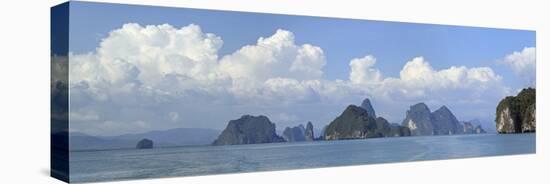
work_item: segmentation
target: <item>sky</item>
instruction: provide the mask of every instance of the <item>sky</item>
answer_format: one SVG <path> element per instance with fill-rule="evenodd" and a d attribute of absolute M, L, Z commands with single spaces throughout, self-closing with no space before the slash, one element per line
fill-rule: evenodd
<path fill-rule="evenodd" d="M 449 107 L 459 120 L 480 119 L 486 121 L 493 121 L 496 106 L 502 98 L 528 86 L 535 87 L 535 32 L 531 31 L 361 20 L 237 12 L 79 2 L 71 2 L 70 31 L 70 66 L 71 130 L 96 135 L 114 135 L 184 127 L 223 129 L 229 120 L 236 119 L 245 114 L 266 115 L 280 128 L 311 122 L 319 129 L 329 123 L 350 104 L 359 105 L 364 98 L 370 98 L 378 115 L 396 123 L 401 123 L 409 106 L 424 101 L 433 112 L 442 105 Z"/>

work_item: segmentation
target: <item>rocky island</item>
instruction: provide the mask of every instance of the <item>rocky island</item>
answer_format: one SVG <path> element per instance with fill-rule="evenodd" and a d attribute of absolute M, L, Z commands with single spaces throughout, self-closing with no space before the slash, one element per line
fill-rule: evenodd
<path fill-rule="evenodd" d="M 148 139 L 143 139 L 139 141 L 136 146 L 136 149 L 152 149 L 153 147 L 153 141 Z"/>
<path fill-rule="evenodd" d="M 496 128 L 498 133 L 517 133 L 536 132 L 536 90 L 532 88 L 526 88 L 521 91 L 517 96 L 509 96 L 500 101 L 497 107 L 496 112 Z"/>
<path fill-rule="evenodd" d="M 427 105 L 423 103 L 419 103 L 410 107 L 406 114 L 406 118 L 403 120 L 402 125 L 407 127 L 411 130 L 411 135 L 415 136 L 436 135 L 443 135 L 466 134 L 473 134 L 486 133 L 480 125 L 475 126 L 470 122 L 459 122 L 449 108 L 445 106 L 441 106 L 437 111 L 431 112 Z"/>
<path fill-rule="evenodd" d="M 311 141 L 315 141 L 313 129 L 313 124 L 309 121 L 306 126 L 305 128 L 302 124 L 301 124 L 297 126 L 290 128 L 292 127 L 286 127 L 282 135 L 283 139 L 287 142 L 292 142 Z"/>
<path fill-rule="evenodd" d="M 412 106 L 411 105 L 409 109 L 406 113 L 406 117 L 403 121 L 401 125 L 409 128 L 411 132 L 411 135 L 415 136 L 424 135 L 433 135 L 434 133 L 433 128 L 434 130 L 430 109 L 423 103 L 419 103 Z"/>
<path fill-rule="evenodd" d="M 442 106 L 432 113 L 425 103 L 419 103 L 411 106 L 401 124 L 393 123 L 388 122 L 385 118 L 376 116 L 375 111 L 369 99 L 362 100 L 361 106 L 350 105 L 338 116 L 324 128 L 318 139 L 314 138 L 313 125 L 310 121 L 305 127 L 301 124 L 293 127 L 286 127 L 282 133 L 282 136 L 277 135 L 275 125 L 267 117 L 262 115 L 258 116 L 245 115 L 238 119 L 229 121 L 228 125 L 212 144 L 215 145 L 226 145 L 249 144 L 283 142 L 295 142 L 321 140 L 333 140 L 360 139 L 384 137 L 418 136 L 435 135 L 474 134 L 487 133 L 480 125 L 469 122 L 460 122 L 454 115 L 448 107 Z"/>
<path fill-rule="evenodd" d="M 313 128 L 313 124 L 310 122 L 308 122 L 306 126 L 305 135 L 305 136 L 306 141 L 313 141 L 315 140 Z"/>
<path fill-rule="evenodd" d="M 474 130 L 474 134 L 481 134 L 488 133 L 480 126 L 482 125 L 477 125 Z"/>
<path fill-rule="evenodd" d="M 473 124 L 470 122 L 464 121 L 466 122 L 462 122 L 463 126 L 463 132 L 466 134 L 473 134 L 475 132 Z"/>
<path fill-rule="evenodd" d="M 304 126 L 300 124 L 300 125 L 293 127 L 294 128 L 286 127 L 285 129 L 282 136 L 285 141 L 288 142 L 296 142 L 305 141 L 305 128 Z"/>
<path fill-rule="evenodd" d="M 353 105 L 349 105 L 342 114 L 332 121 L 326 128 L 323 136 L 325 140 L 355 139 L 359 139 L 381 137 L 406 136 L 410 135 L 408 128 L 397 125 L 392 125 L 385 119 L 381 117 L 376 117 L 374 110 L 368 99 L 365 99 L 360 107 Z"/>
<path fill-rule="evenodd" d="M 228 125 L 218 137 L 212 144 L 215 145 L 226 145 L 249 144 L 266 143 L 281 142 L 286 141 L 281 137 L 276 134 L 276 129 L 275 124 L 270 121 L 267 117 L 262 115 L 258 116 L 245 115 L 238 119 L 229 121 Z"/>
<path fill-rule="evenodd" d="M 368 116 L 374 118 L 376 118 L 377 117 L 374 109 L 371 103 L 369 98 L 365 98 L 361 104 L 361 108 L 362 108 L 367 111 Z"/>

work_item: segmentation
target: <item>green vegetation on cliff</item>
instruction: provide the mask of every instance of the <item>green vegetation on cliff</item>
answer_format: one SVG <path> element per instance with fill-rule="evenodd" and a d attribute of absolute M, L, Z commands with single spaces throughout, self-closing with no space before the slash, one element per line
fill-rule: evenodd
<path fill-rule="evenodd" d="M 500 101 L 497 107 L 496 112 L 496 124 L 497 132 L 502 133 L 514 133 L 531 132 L 535 132 L 536 130 L 535 110 L 536 106 L 536 90 L 533 88 L 526 88 L 521 91 L 517 96 L 509 96 Z"/>
<path fill-rule="evenodd" d="M 339 116 L 328 125 L 324 133 L 324 138 L 327 140 L 352 139 L 357 139 L 381 137 L 406 136 L 410 135 L 408 128 L 399 126 L 390 125 L 387 120 L 381 117 L 375 119 L 363 108 L 353 105 L 349 105 L 341 115 Z"/>
<path fill-rule="evenodd" d="M 215 145 L 226 145 L 249 144 L 267 143 L 278 142 L 284 142 L 284 139 L 276 134 L 276 130 L 275 124 L 270 121 L 267 117 L 262 115 L 258 116 L 245 115 L 238 119 L 229 121 L 228 125 L 224 130 L 212 144 Z"/>

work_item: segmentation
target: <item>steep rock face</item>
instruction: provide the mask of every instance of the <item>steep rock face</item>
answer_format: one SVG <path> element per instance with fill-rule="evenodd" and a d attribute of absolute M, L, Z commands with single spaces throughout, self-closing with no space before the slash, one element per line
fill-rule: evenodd
<path fill-rule="evenodd" d="M 383 137 L 392 137 L 409 136 L 411 135 L 408 127 L 401 126 L 397 124 L 391 124 L 385 119 L 381 117 L 377 117 L 379 118 L 376 118 L 377 128 L 376 132 L 382 136 Z"/>
<path fill-rule="evenodd" d="M 521 123 L 519 123 L 515 122 L 514 114 L 513 116 L 509 107 L 505 107 L 499 112 L 497 112 L 497 119 L 496 124 L 498 133 L 513 133 L 520 132 L 520 128 L 515 127 Z"/>
<path fill-rule="evenodd" d="M 475 127 L 479 125 L 481 127 L 488 133 L 496 133 L 496 129 L 495 122 L 493 121 L 484 121 L 477 119 L 472 119 L 468 121 L 467 122 L 471 123 L 473 127 Z"/>
<path fill-rule="evenodd" d="M 478 134 L 483 134 L 487 132 L 480 126 L 482 125 L 477 125 L 475 128 L 473 133 Z"/>
<path fill-rule="evenodd" d="M 231 120 L 223 131 L 213 143 L 213 145 L 225 145 L 248 144 L 266 143 L 279 142 L 284 142 L 284 139 L 277 135 L 275 129 L 275 125 L 265 116 L 257 116 L 245 115 L 240 118 L 236 120 Z"/>
<path fill-rule="evenodd" d="M 462 127 L 460 123 L 450 110 L 445 106 L 442 106 L 431 114 L 431 117 L 435 135 L 446 135 L 461 134 L 464 132 Z"/>
<path fill-rule="evenodd" d="M 522 132 L 536 132 L 536 93 L 535 89 L 529 88 L 524 93 L 519 95 L 525 96 L 523 100 L 520 98 L 520 107 L 522 106 L 521 103 L 523 101 L 525 101 L 527 105 L 528 104 L 529 104 L 523 114 L 522 118 Z"/>
<path fill-rule="evenodd" d="M 368 115 L 367 111 L 360 107 L 353 105 L 349 105 L 344 112 L 329 124 L 324 132 L 326 140 L 351 139 L 357 139 L 371 137 L 377 137 L 372 130 L 376 129 L 376 120 Z"/>
<path fill-rule="evenodd" d="M 419 103 L 410 107 L 410 108 L 406 113 L 406 118 L 402 121 L 402 126 L 407 127 L 408 127 L 412 136 L 427 135 L 433 135 L 434 133 L 434 128 L 432 122 L 431 114 L 430 110 L 425 103 Z"/>
<path fill-rule="evenodd" d="M 329 125 L 325 125 L 321 130 L 319 133 L 319 137 L 317 137 L 317 140 L 327 140 L 325 137 L 325 133 L 328 126 Z"/>
<path fill-rule="evenodd" d="M 393 126 L 388 123 L 388 121 L 381 117 L 375 119 L 368 115 L 368 112 L 364 109 L 355 105 L 351 105 L 346 108 L 344 112 L 329 124 L 326 128 L 323 136 L 325 140 L 355 139 L 373 138 L 378 137 L 402 136 L 406 136 L 410 135 L 408 128 L 399 126 Z"/>
<path fill-rule="evenodd" d="M 136 146 L 136 149 L 152 149 L 153 147 L 153 141 L 148 139 L 143 139 L 139 141 Z"/>
<path fill-rule="evenodd" d="M 534 103 L 527 108 L 523 117 L 525 117 L 522 122 L 522 132 L 535 132 L 536 130 L 536 106 Z"/>
<path fill-rule="evenodd" d="M 391 125 L 391 131 L 389 136 L 397 137 L 404 136 L 411 136 L 410 128 L 398 125 Z"/>
<path fill-rule="evenodd" d="M 463 130 L 464 134 L 473 134 L 474 132 L 474 128 L 472 124 L 473 123 L 467 122 L 463 122 Z"/>
<path fill-rule="evenodd" d="M 300 124 L 299 126 L 296 126 L 292 128 L 288 127 L 286 127 L 284 131 L 282 136 L 285 141 L 288 142 L 297 142 L 304 141 L 306 140 L 305 135 L 305 130 L 304 126 Z"/>
<path fill-rule="evenodd" d="M 481 123 L 476 119 L 468 121 L 461 122 L 460 128 L 461 126 L 462 130 L 462 133 L 465 134 L 480 134 L 487 133 L 487 131 L 483 129 Z"/>
<path fill-rule="evenodd" d="M 375 110 L 374 109 L 371 104 L 370 100 L 367 98 L 365 99 L 364 99 L 361 105 L 361 109 L 362 108 L 366 110 L 369 117 L 376 118 Z"/>
<path fill-rule="evenodd" d="M 308 122 L 306 126 L 305 135 L 305 140 L 308 141 L 313 141 L 315 139 L 314 135 L 313 126 L 311 122 Z"/>
<path fill-rule="evenodd" d="M 509 96 L 500 101 L 497 107 L 496 112 L 496 128 L 498 133 L 511 133 L 536 132 L 536 93 L 535 89 L 531 88 L 527 88 L 522 90 L 517 96 Z"/>
<path fill-rule="evenodd" d="M 464 123 L 459 122 L 452 112 L 445 106 L 440 107 L 439 109 L 431 113 L 430 110 L 424 103 L 419 103 L 410 107 L 406 114 L 406 116 L 401 125 L 409 128 L 412 136 L 433 135 L 449 135 L 469 133 L 474 133 L 474 126 L 470 123 Z"/>

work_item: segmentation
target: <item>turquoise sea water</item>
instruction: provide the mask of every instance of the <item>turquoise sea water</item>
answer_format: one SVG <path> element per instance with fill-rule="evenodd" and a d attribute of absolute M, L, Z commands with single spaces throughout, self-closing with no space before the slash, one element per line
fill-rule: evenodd
<path fill-rule="evenodd" d="M 150 178 L 200 175 L 230 173 L 310 168 L 353 165 L 429 160 L 522 154 L 531 154 L 536 152 L 536 134 L 508 134 L 504 135 L 490 134 L 475 135 L 431 136 L 385 138 L 354 140 L 305 142 L 223 146 L 195 146 L 171 148 L 162 148 L 146 150 L 119 150 L 76 152 L 70 152 L 70 182 L 85 182 Z"/>

